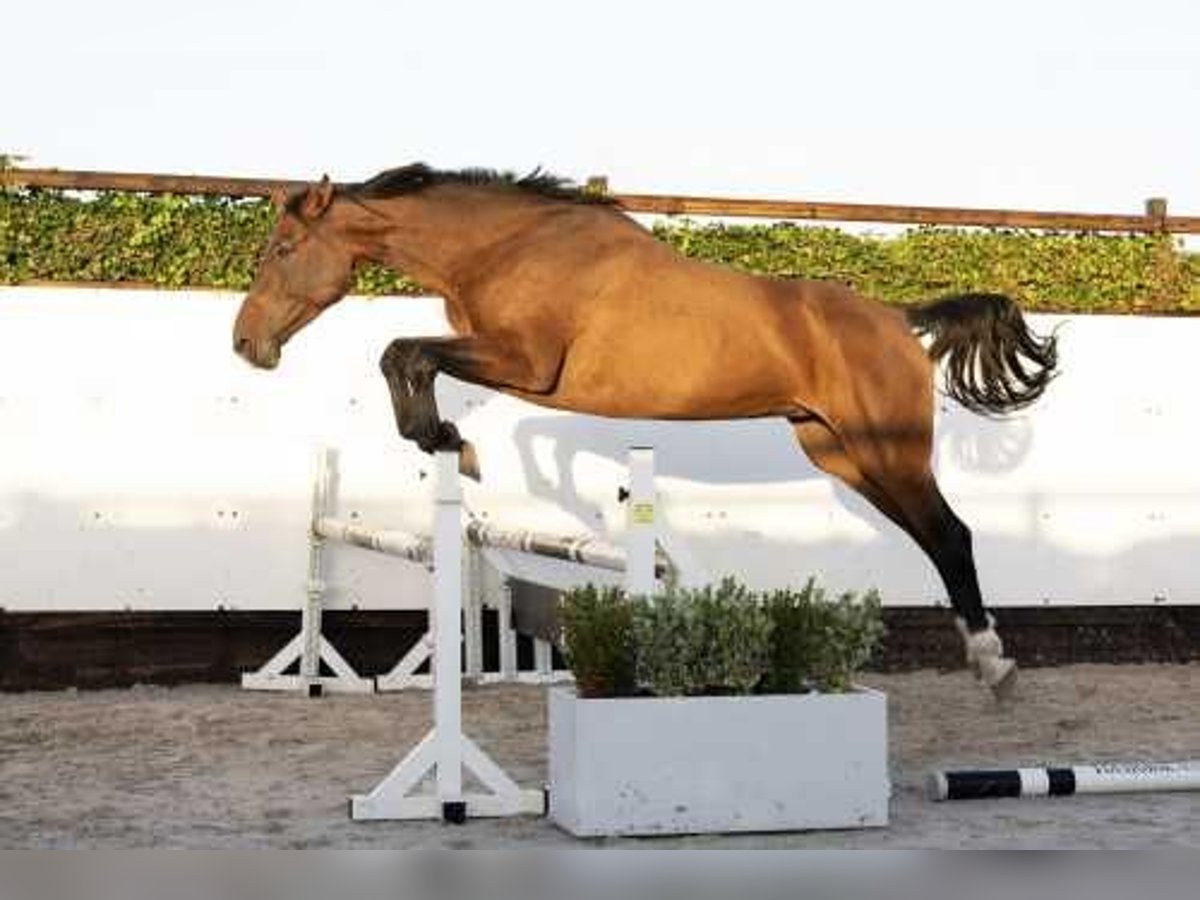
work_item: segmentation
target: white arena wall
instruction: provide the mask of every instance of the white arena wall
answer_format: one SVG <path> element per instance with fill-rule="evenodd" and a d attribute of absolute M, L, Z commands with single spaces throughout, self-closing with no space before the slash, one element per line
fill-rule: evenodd
<path fill-rule="evenodd" d="M 391 337 L 445 333 L 440 301 L 430 298 L 351 299 L 337 305 L 292 341 L 277 372 L 256 372 L 231 353 L 230 333 L 240 294 L 0 287 L 0 608 L 12 612 L 139 610 L 295 610 L 303 599 L 312 458 L 318 446 L 339 450 L 338 516 L 421 531 L 431 518 L 429 459 L 398 439 L 377 360 Z M 945 401 L 938 422 L 936 469 L 946 495 L 972 530 L 986 600 L 993 605 L 1195 604 L 1200 601 L 1200 466 L 1196 462 L 1200 421 L 1200 319 L 1034 316 L 1038 329 L 1060 326 L 1062 375 L 1032 412 L 1002 422 L 978 418 Z M 669 423 L 607 420 L 550 411 L 442 378 L 437 389 L 444 411 L 478 447 L 485 481 L 466 487 L 466 503 L 475 513 L 506 525 L 566 533 L 593 530 L 619 541 L 625 511 L 617 499 L 628 445 L 655 446 L 665 545 L 690 583 L 732 574 L 757 587 L 800 585 L 812 574 L 834 590 L 878 587 L 887 605 L 928 605 L 945 599 L 931 566 L 907 539 L 854 495 L 814 469 L 796 448 L 784 422 Z M 341 547 L 329 553 L 330 609 L 426 609 L 432 593 L 425 571 Z M 511 561 L 532 579 L 558 584 L 597 578 L 567 565 Z"/>

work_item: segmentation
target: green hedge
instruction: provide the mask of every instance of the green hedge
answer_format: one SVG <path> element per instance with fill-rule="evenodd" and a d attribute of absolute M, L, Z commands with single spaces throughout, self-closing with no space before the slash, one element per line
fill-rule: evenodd
<path fill-rule="evenodd" d="M 1030 309 L 1066 311 L 1194 311 L 1200 308 L 1200 255 L 1185 253 L 1170 236 L 1125 236 L 920 228 L 892 237 L 848 233 L 830 228 L 792 225 L 731 225 L 668 220 L 655 227 L 655 234 L 691 256 L 777 276 L 838 279 L 853 284 L 864 292 L 890 301 L 905 302 L 957 291 L 982 290 L 1009 292 Z M 169 287 L 205 287 L 244 290 L 253 279 L 257 258 L 270 230 L 274 212 L 265 201 L 107 193 L 90 196 L 24 188 L 0 193 L 0 283 L 93 281 L 143 283 Z M 367 294 L 416 293 L 419 287 L 387 270 L 371 267 L 360 272 L 356 290 Z"/>
<path fill-rule="evenodd" d="M 196 287 L 245 290 L 252 282 L 260 253 L 270 232 L 276 213 L 267 201 L 106 192 L 85 198 L 53 191 L 21 190 L 0 193 L 0 283 L 14 284 L 31 281 L 98 282 L 128 282 L 173 288 Z M 382 268 L 370 267 L 360 272 L 356 290 L 373 294 L 416 292 L 417 286 Z"/>
<path fill-rule="evenodd" d="M 1200 309 L 1200 255 L 1184 253 L 1180 243 L 1171 236 L 1071 234 L 1053 234 L 1003 230 L 916 228 L 896 236 L 856 235 L 830 228 L 797 226 L 789 223 L 751 226 L 668 222 L 655 227 L 656 234 L 692 257 L 728 264 L 750 271 L 780 276 L 843 280 L 872 296 L 895 302 L 909 302 L 947 293 L 970 291 L 1000 291 L 1018 298 L 1026 308 L 1049 311 L 1128 311 L 1147 310 L 1185 312 Z"/>

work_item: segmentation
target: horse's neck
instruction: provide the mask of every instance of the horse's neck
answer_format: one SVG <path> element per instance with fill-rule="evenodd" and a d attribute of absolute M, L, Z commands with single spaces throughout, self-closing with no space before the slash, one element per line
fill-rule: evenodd
<path fill-rule="evenodd" d="M 387 219 L 377 234 L 378 262 L 403 271 L 428 288 L 444 295 L 452 294 L 483 257 L 548 213 L 548 205 L 516 196 L 503 196 L 484 190 L 473 194 L 469 191 L 434 188 L 420 194 L 405 196 L 377 205 Z"/>

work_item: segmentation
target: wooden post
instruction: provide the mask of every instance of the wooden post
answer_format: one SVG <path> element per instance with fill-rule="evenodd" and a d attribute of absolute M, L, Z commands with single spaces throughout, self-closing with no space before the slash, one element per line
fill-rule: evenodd
<path fill-rule="evenodd" d="M 1168 226 L 1168 200 L 1162 197 L 1152 197 L 1145 200 L 1145 214 L 1148 221 L 1146 232 L 1158 238 L 1154 253 L 1154 280 L 1151 299 L 1154 306 L 1161 309 L 1176 306 L 1182 302 L 1187 292 L 1175 247 Z M 1135 301 L 1135 308 L 1146 305 Z"/>
<path fill-rule="evenodd" d="M 609 192 L 608 176 L 589 176 L 585 184 L 584 193 L 590 196 L 601 197 L 607 196 Z"/>
<path fill-rule="evenodd" d="M 1166 198 L 1160 197 L 1152 197 L 1145 200 L 1145 214 L 1149 222 L 1148 231 L 1155 233 L 1165 233 L 1167 229 L 1168 202 Z"/>

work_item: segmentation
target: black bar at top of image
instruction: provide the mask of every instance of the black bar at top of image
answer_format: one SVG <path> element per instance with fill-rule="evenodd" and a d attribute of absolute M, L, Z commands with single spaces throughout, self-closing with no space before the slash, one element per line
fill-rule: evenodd
<path fill-rule="evenodd" d="M 1047 773 L 1049 786 L 1048 791 L 1049 796 L 1069 796 L 1074 794 L 1076 790 L 1075 772 L 1070 768 L 1047 768 Z"/>
<path fill-rule="evenodd" d="M 1021 796 L 1021 779 L 1018 771 L 1013 770 L 946 772 L 945 776 L 947 788 L 946 800 L 1005 798 L 1016 798 Z"/>

